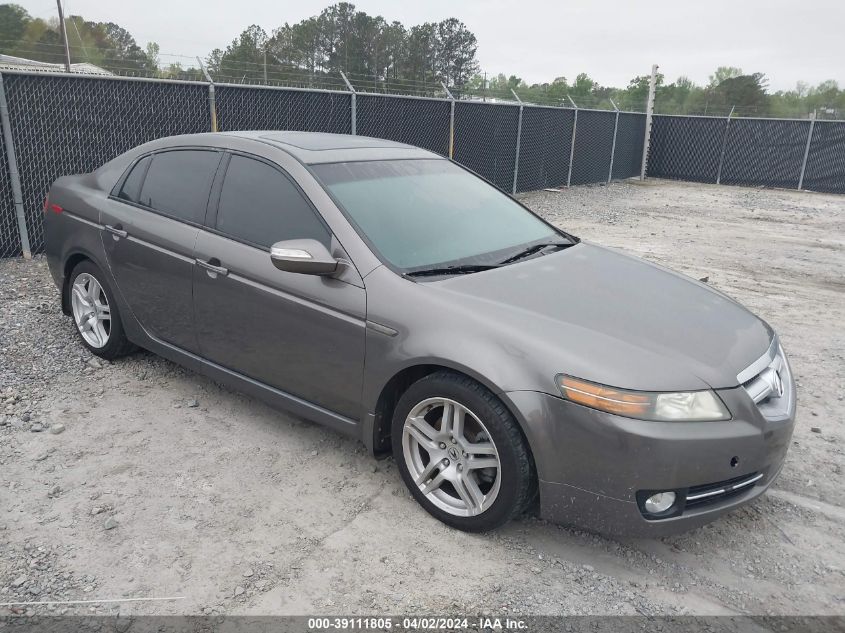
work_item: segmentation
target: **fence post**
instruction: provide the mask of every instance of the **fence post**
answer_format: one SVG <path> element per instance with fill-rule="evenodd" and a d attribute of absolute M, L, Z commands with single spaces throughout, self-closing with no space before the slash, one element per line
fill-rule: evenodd
<path fill-rule="evenodd" d="M 516 195 L 521 142 L 521 136 L 523 116 L 523 110 L 524 106 L 522 101 L 513 89 L 510 90 L 519 104 L 518 126 L 517 130 L 516 147 L 514 167 L 513 173 L 512 194 Z"/>
<path fill-rule="evenodd" d="M 11 127 L 2 75 L 0 72 L 0 117 L 2 124 L 5 147 L 13 198 L 23 257 L 30 260 L 32 256 L 23 204 L 22 191 L 15 153 Z"/>
<path fill-rule="evenodd" d="M 207 71 L 199 56 L 197 56 L 197 60 L 202 71 L 209 85 L 209 102 L 211 126 L 211 132 L 218 132 L 218 126 L 216 108 L 216 103 L 215 88 L 213 80 Z"/>
<path fill-rule="evenodd" d="M 607 181 L 607 185 L 611 182 L 615 155 L 615 151 L 619 119 L 619 109 L 611 98 L 609 102 L 613 105 L 615 112 L 615 119 L 613 137 L 610 160 L 610 164 Z"/>
<path fill-rule="evenodd" d="M 725 130 L 724 132 L 719 162 L 717 170 L 716 185 L 720 184 L 722 171 L 726 149 L 729 127 L 735 107 L 733 105 L 727 118 Z"/>
<path fill-rule="evenodd" d="M 570 151 L 567 181 L 567 188 L 571 187 L 571 180 L 574 160 L 578 113 L 578 107 L 568 94 L 567 97 L 574 109 L 574 117 Z"/>
<path fill-rule="evenodd" d="M 649 91 L 646 112 L 646 121 L 640 179 L 644 180 L 646 176 L 647 164 L 650 147 L 651 134 L 652 128 L 652 119 L 654 106 L 656 87 L 656 80 L 658 65 L 654 64 L 651 70 L 651 74 L 649 84 Z"/>
<path fill-rule="evenodd" d="M 450 120 L 448 154 L 451 161 L 453 159 L 454 149 L 455 118 L 455 100 L 452 94 L 444 82 L 440 82 L 450 102 Z"/>
<path fill-rule="evenodd" d="M 357 135 L 357 94 L 354 88 L 343 71 L 338 71 L 343 79 L 347 87 L 351 94 L 351 135 Z"/>
<path fill-rule="evenodd" d="M 810 119 L 810 125 L 801 168 L 798 186 L 798 190 L 802 189 L 809 152 L 811 144 L 816 117 L 814 111 Z"/>

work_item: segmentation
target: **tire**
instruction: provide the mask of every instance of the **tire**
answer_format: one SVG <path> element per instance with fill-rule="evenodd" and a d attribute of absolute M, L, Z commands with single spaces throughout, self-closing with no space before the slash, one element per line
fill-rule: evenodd
<path fill-rule="evenodd" d="M 108 360 L 112 360 L 128 354 L 136 349 L 126 336 L 113 292 L 104 273 L 91 260 L 84 260 L 75 266 L 71 273 L 68 288 L 68 302 L 71 307 L 71 314 L 77 333 L 85 347 L 95 355 Z"/>
<path fill-rule="evenodd" d="M 488 389 L 466 376 L 450 371 L 439 371 L 423 378 L 410 386 L 397 402 L 392 422 L 392 449 L 402 477 L 411 494 L 428 513 L 449 526 L 468 532 L 482 532 L 495 529 L 521 514 L 529 505 L 535 494 L 533 459 L 518 424 L 502 402 Z M 444 424 L 443 417 L 452 422 Z"/>

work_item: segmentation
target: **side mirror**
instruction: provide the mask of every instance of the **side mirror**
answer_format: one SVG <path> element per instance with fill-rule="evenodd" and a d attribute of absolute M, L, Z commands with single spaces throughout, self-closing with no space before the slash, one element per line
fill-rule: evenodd
<path fill-rule="evenodd" d="M 331 254 L 325 245 L 314 239 L 295 239 L 276 242 L 271 248 L 270 255 L 273 265 L 280 270 L 296 273 L 316 275 L 329 275 L 338 271 L 339 263 Z"/>

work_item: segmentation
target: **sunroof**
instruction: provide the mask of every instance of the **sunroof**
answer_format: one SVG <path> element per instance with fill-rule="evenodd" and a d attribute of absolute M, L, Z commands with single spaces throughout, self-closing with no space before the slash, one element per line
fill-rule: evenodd
<path fill-rule="evenodd" d="M 264 139 L 286 144 L 305 150 L 313 151 L 373 147 L 396 147 L 396 143 L 379 139 L 348 135 L 302 132 L 270 132 L 260 137 Z"/>

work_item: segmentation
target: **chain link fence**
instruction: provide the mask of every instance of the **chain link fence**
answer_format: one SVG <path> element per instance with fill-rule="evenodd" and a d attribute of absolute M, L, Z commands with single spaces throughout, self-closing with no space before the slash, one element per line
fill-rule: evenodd
<path fill-rule="evenodd" d="M 42 210 L 44 198 L 52 182 L 62 175 L 90 172 L 118 155 L 138 145 L 164 136 L 209 131 L 208 91 L 203 85 L 173 82 L 82 77 L 5 74 L 3 78 L 19 173 L 30 246 L 33 253 L 43 250 Z M 5 216 L 0 222 L 5 227 Z"/>
<path fill-rule="evenodd" d="M 519 102 L 491 102 L 320 89 L 291 88 L 42 73 L 3 72 L 0 112 L 11 131 L 31 252 L 43 251 L 42 203 L 51 183 L 61 175 L 89 172 L 134 146 L 163 136 L 219 130 L 276 129 L 367 135 L 411 144 L 454 159 L 508 193 L 602 182 L 640 175 L 647 122 L 645 114 L 533 105 Z M 775 186 L 845 193 L 845 122 L 750 119 L 654 115 L 648 160 L 648 176 L 716 183 Z M 27 251 L 17 223 L 7 142 L 0 135 L 0 257 L 16 256 Z"/>
<path fill-rule="evenodd" d="M 803 187 L 812 191 L 835 193 L 845 193 L 845 122 L 814 121 L 812 136 L 807 158 L 803 181 Z"/>
<path fill-rule="evenodd" d="M 459 163 L 469 168 L 504 191 L 512 192 L 516 159 L 517 137 L 519 122 L 519 106 L 458 101 L 455 105 L 455 133 L 453 158 Z"/>
<path fill-rule="evenodd" d="M 279 89 L 267 87 L 249 87 L 222 84 L 214 86 L 219 130 L 224 131 L 249 130 L 267 130 L 271 129 L 351 134 L 351 95 L 343 92 L 316 90 Z M 204 131 L 208 131 L 209 106 L 204 104 Z"/>
<path fill-rule="evenodd" d="M 646 117 L 642 114 L 637 113 L 619 112 L 611 177 L 613 179 L 623 179 L 640 176 L 642 160 L 646 126 Z"/>
<path fill-rule="evenodd" d="M 4 136 L 0 133 L 0 258 L 18 256 L 23 252 L 17 223 L 13 198 L 11 180 Z"/>
<path fill-rule="evenodd" d="M 430 98 L 386 95 L 371 95 L 362 93 L 356 95 L 356 132 L 360 135 L 381 138 L 417 146 L 445 156 L 449 154 L 451 104 L 448 100 Z"/>
<path fill-rule="evenodd" d="M 804 120 L 745 118 L 726 118 L 672 115 L 654 115 L 648 162 L 648 176 L 720 184 L 775 187 L 845 194 L 845 122 Z"/>
<path fill-rule="evenodd" d="M 517 191 L 522 192 L 547 188 L 566 187 L 569 171 L 572 137 L 575 114 L 573 110 L 549 107 L 538 107 L 524 106 L 523 109 L 517 182 Z"/>

